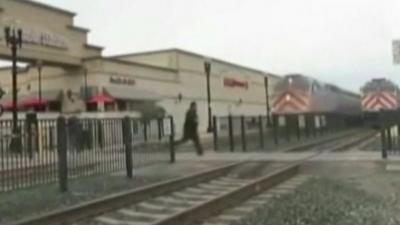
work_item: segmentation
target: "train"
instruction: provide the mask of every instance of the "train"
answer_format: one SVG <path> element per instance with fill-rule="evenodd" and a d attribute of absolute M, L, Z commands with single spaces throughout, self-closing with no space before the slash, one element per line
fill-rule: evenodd
<path fill-rule="evenodd" d="M 400 105 L 400 90 L 398 86 L 393 82 L 387 79 L 383 78 L 377 78 L 369 81 L 361 87 L 361 93 L 362 99 L 361 103 L 363 115 L 363 119 L 368 126 L 378 127 L 380 122 L 379 115 L 379 110 L 391 111 L 398 110 Z"/>
<path fill-rule="evenodd" d="M 272 113 L 276 115 L 311 114 L 334 115 L 343 118 L 347 123 L 356 123 L 360 122 L 362 114 L 361 105 L 360 106 L 361 97 L 359 94 L 348 91 L 338 87 L 338 86 L 318 81 L 319 80 L 300 74 L 290 74 L 283 77 L 275 86 L 273 100 Z"/>

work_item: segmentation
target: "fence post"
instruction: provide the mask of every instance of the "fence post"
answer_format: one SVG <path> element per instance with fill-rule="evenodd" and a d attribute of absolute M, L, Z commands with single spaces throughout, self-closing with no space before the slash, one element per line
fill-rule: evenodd
<path fill-rule="evenodd" d="M 218 140 L 218 130 L 217 117 L 215 116 L 213 116 L 213 139 L 214 147 L 214 151 L 218 151 L 219 146 L 218 143 L 219 145 Z"/>
<path fill-rule="evenodd" d="M 240 117 L 241 125 L 241 131 L 242 147 L 242 151 L 245 152 L 247 151 L 247 147 L 246 132 L 245 121 L 245 117 L 243 115 Z"/>
<path fill-rule="evenodd" d="M 296 133 L 297 141 L 299 141 L 301 136 L 300 135 L 300 115 L 296 115 L 298 116 L 295 116 L 295 120 L 296 118 L 295 123 Z"/>
<path fill-rule="evenodd" d="M 171 115 L 170 118 L 170 133 L 171 131 L 170 138 L 170 161 L 171 163 L 175 163 L 176 160 L 175 155 L 175 128 L 174 119 Z"/>
<path fill-rule="evenodd" d="M 309 138 L 310 136 L 310 125 L 309 116 L 308 114 L 304 114 L 305 126 L 305 132 L 306 138 Z"/>
<path fill-rule="evenodd" d="M 279 126 L 278 121 L 279 123 L 278 119 L 278 115 L 272 115 L 273 123 L 273 130 L 274 142 L 277 146 L 279 144 L 278 137 L 278 132 L 279 132 L 278 130 Z"/>
<path fill-rule="evenodd" d="M 392 127 L 391 125 L 393 124 L 389 124 L 389 128 L 388 126 L 386 130 L 387 132 L 387 149 L 388 151 L 392 151 L 393 150 L 392 147 L 393 147 L 392 144 L 392 135 L 391 131 Z"/>
<path fill-rule="evenodd" d="M 163 133 L 162 132 L 162 120 L 163 119 L 159 118 L 157 120 L 158 133 L 158 137 L 159 141 L 162 140 Z"/>
<path fill-rule="evenodd" d="M 234 152 L 234 147 L 235 149 L 234 143 L 235 145 L 233 137 L 234 134 L 233 131 L 233 126 L 232 115 L 229 115 L 228 117 L 228 121 L 229 135 L 230 151 L 233 152 Z"/>
<path fill-rule="evenodd" d="M 123 122 L 123 140 L 125 148 L 125 159 L 127 176 L 128 178 L 132 178 L 133 176 L 132 169 L 133 171 L 132 154 L 132 144 L 133 138 L 131 126 L 131 121 L 129 117 L 124 117 Z"/>
<path fill-rule="evenodd" d="M 400 151 L 400 123 L 398 120 L 396 124 L 397 130 L 397 136 L 396 140 L 397 138 L 397 143 L 396 150 L 399 151 Z"/>
<path fill-rule="evenodd" d="M 290 140 L 290 117 L 287 115 L 286 115 L 283 117 L 285 121 L 285 133 L 286 141 L 290 142 L 291 138 Z"/>
<path fill-rule="evenodd" d="M 60 116 L 57 120 L 57 144 L 58 166 L 58 174 L 59 186 L 61 191 L 64 192 L 68 191 L 68 176 L 67 145 L 67 137 L 66 126 L 66 122 L 65 118 Z"/>
<path fill-rule="evenodd" d="M 381 109 L 379 113 L 380 126 L 381 134 L 381 141 L 382 157 L 383 159 L 387 159 L 388 155 L 387 154 L 386 137 L 385 122 L 384 115 L 384 111 Z"/>
<path fill-rule="evenodd" d="M 316 137 L 317 135 L 316 120 L 316 116 L 315 114 L 311 114 L 312 122 L 312 129 L 313 137 Z"/>
<path fill-rule="evenodd" d="M 260 138 L 259 136 L 260 140 L 260 148 L 263 149 L 264 149 L 265 145 L 264 144 L 264 129 L 263 122 L 263 118 L 260 114 L 259 118 L 258 123 L 259 121 L 259 132 Z"/>
<path fill-rule="evenodd" d="M 147 120 L 143 120 L 143 127 L 144 125 L 143 129 L 144 141 L 146 144 L 148 140 L 148 136 L 147 132 L 148 134 L 147 129 L 148 122 Z"/>

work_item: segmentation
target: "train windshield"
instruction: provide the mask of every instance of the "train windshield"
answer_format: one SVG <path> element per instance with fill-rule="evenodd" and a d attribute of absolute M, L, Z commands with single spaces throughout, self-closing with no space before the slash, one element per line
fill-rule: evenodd
<path fill-rule="evenodd" d="M 309 79 L 301 75 L 289 75 L 285 77 L 276 85 L 275 89 L 277 92 L 281 92 L 285 90 L 290 89 L 303 92 L 306 93 L 308 92 L 310 88 L 310 84 Z"/>
<path fill-rule="evenodd" d="M 365 93 L 375 92 L 382 91 L 394 92 L 398 91 L 398 87 L 393 83 L 387 80 L 383 79 L 375 79 L 366 84 L 362 89 L 362 92 Z"/>

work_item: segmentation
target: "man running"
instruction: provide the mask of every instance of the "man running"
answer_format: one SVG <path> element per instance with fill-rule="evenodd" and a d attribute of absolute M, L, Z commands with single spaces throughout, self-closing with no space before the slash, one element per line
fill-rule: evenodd
<path fill-rule="evenodd" d="M 194 142 L 196 149 L 198 155 L 203 155 L 203 149 L 201 145 L 200 140 L 198 133 L 198 120 L 197 109 L 197 105 L 195 102 L 191 102 L 190 107 L 186 113 L 186 115 L 183 130 L 183 135 L 182 139 L 176 142 L 175 141 L 175 145 L 179 145 L 184 143 L 188 141 L 188 140 L 192 140 Z"/>

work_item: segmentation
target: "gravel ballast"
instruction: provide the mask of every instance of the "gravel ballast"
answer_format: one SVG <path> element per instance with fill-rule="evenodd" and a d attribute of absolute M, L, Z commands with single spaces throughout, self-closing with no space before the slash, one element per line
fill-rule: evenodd
<path fill-rule="evenodd" d="M 263 207 L 253 214 L 248 217 L 248 219 L 239 223 L 241 225 L 395 225 L 400 224 L 396 219 L 395 208 L 394 203 L 387 201 L 380 196 L 373 195 L 357 188 L 351 183 L 336 180 L 321 178 L 314 178 L 304 184 L 293 193 L 274 198 Z"/>

